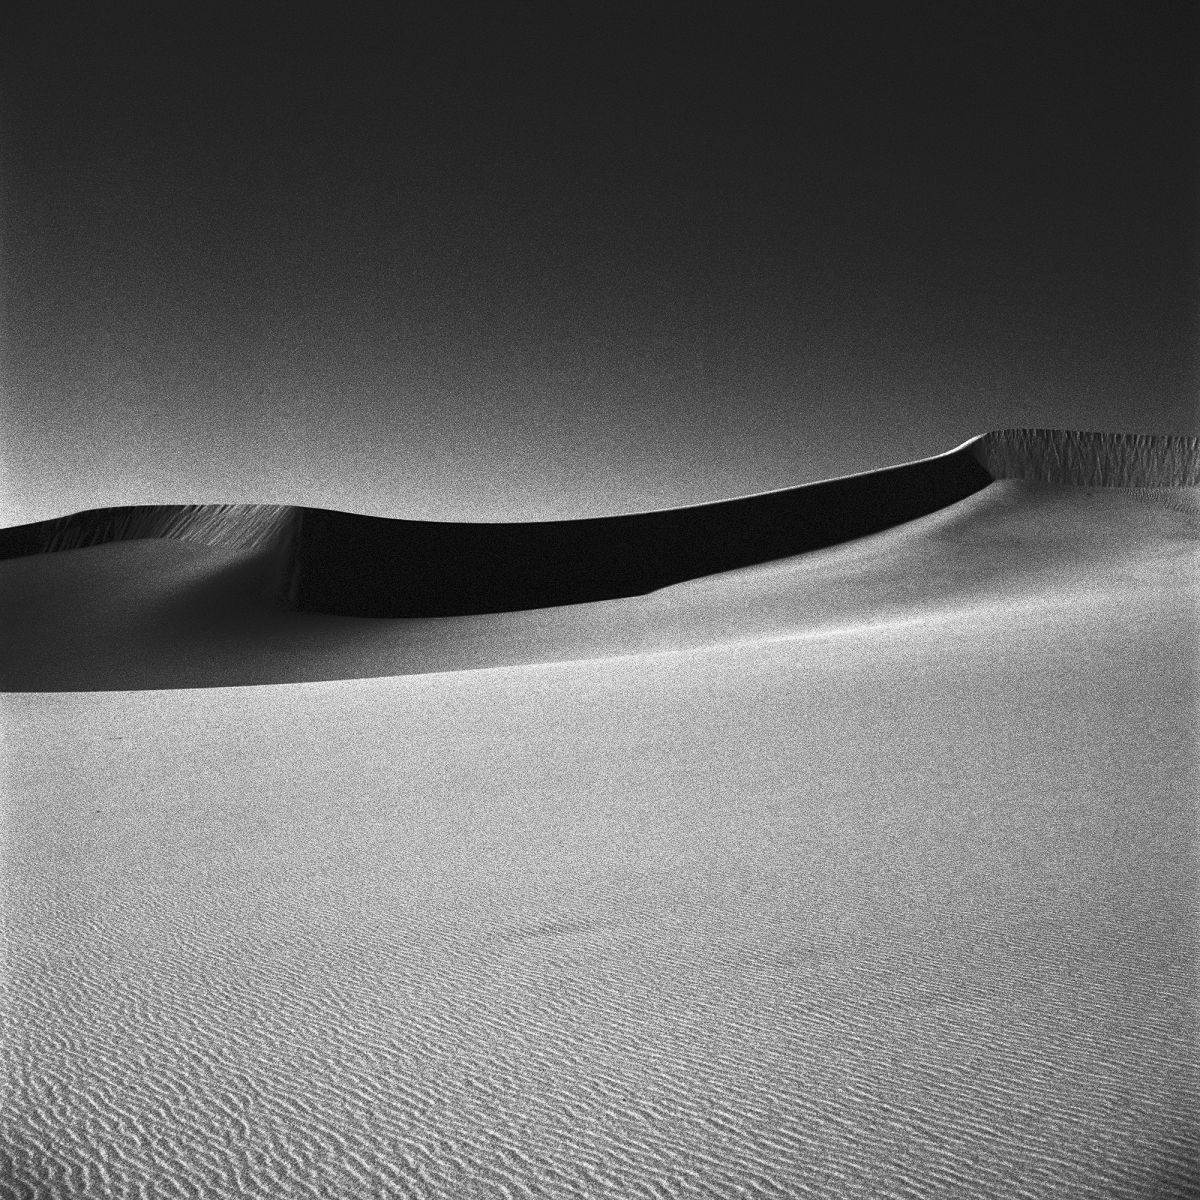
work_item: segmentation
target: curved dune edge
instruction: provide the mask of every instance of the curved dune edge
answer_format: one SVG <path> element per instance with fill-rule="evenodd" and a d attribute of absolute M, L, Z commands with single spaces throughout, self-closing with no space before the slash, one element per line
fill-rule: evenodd
<path fill-rule="evenodd" d="M 0 529 L 0 559 L 64 551 L 115 542 L 161 538 L 236 549 L 260 549 L 277 543 L 286 533 L 297 512 L 296 506 L 256 504 L 200 504 L 131 506 L 92 509 L 49 520 Z"/>
<path fill-rule="evenodd" d="M 1200 489 L 1089 489 L 1007 480 L 992 483 L 957 503 L 889 530 L 814 552 L 707 576 L 616 601 L 465 615 L 382 620 L 299 611 L 278 601 L 279 551 L 217 548 L 168 539 L 126 540 L 72 554 L 29 555 L 0 564 L 0 692 L 59 692 L 236 687 L 526 668 L 564 662 L 655 655 L 834 637 L 854 643 L 882 636 L 885 629 L 917 631 L 950 622 L 988 626 L 1016 612 L 1047 615 L 1063 606 L 1080 613 L 1115 603 L 1133 612 L 1178 610 L 1181 628 L 1194 629 L 1194 599 L 1200 575 L 1200 509 L 1164 502 L 1200 498 Z"/>
<path fill-rule="evenodd" d="M 833 546 L 907 523 L 952 505 L 997 480 L 1012 479 L 1091 487 L 1164 489 L 1200 486 L 1200 437 L 1035 429 L 1007 429 L 990 432 L 936 456 L 883 469 L 726 501 L 631 515 L 550 522 L 474 523 L 411 521 L 295 506 L 246 504 L 134 506 L 91 510 L 0 531 L 0 560 L 124 541 L 168 539 L 239 550 L 275 551 L 275 593 L 297 611 L 361 617 L 435 617 L 520 611 L 647 594 L 673 584 Z"/>

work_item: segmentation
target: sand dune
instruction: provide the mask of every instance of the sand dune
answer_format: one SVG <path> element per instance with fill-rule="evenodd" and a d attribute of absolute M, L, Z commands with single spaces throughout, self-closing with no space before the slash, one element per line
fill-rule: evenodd
<path fill-rule="evenodd" d="M 234 549 L 278 548 L 279 578 L 272 585 L 292 609 L 348 616 L 423 618 L 525 610 L 642 595 L 672 584 L 835 545 L 901 525 L 948 506 L 999 479 L 1019 479 L 1087 486 L 1182 487 L 1200 484 L 1200 438 L 1001 429 L 940 455 L 880 471 L 725 502 L 643 514 L 569 521 L 510 523 L 426 522 L 279 505 L 177 505 L 93 510 L 0 531 L 0 560 L 130 540 L 172 539 Z"/>
<path fill-rule="evenodd" d="M 94 510 L 0 532 L 0 559 L 137 540 L 164 539 L 235 549 L 279 548 L 281 559 L 276 589 L 291 609 L 348 616 L 431 617 L 522 610 L 640 595 L 680 581 L 792 555 L 890 528 L 956 501 L 992 481 L 968 444 L 941 456 L 865 475 L 691 508 L 585 520 L 513 523 L 470 523 L 411 521 L 301 507 L 237 505 L 156 506 Z"/>
<path fill-rule="evenodd" d="M 994 478 L 1012 478 L 1086 486 L 1161 488 L 1200 486 L 1200 437 L 1128 433 L 1105 433 L 1051 429 L 1010 429 L 994 431 L 976 440 L 973 447 L 976 456 Z"/>
<path fill-rule="evenodd" d="M 205 545 L 248 549 L 277 544 L 295 512 L 291 506 L 273 505 L 228 504 L 224 505 L 162 505 L 96 509 L 36 523 L 11 527 L 0 531 L 0 559 L 57 552 L 122 541 L 153 539 L 179 540 Z"/>
<path fill-rule="evenodd" d="M 280 603 L 276 592 L 280 562 L 276 548 L 234 549 L 163 540 L 140 540 L 0 563 L 0 686 L 7 690 L 98 690 L 263 684 L 424 673 L 622 655 L 819 634 L 851 625 L 927 619 L 937 613 L 1063 601 L 1083 592 L 1116 593 L 1154 582 L 1175 587 L 1188 575 L 1200 533 L 1200 511 L 1187 511 L 1198 489 L 1136 492 L 1000 480 L 952 506 L 890 530 L 826 549 L 678 584 L 643 596 L 510 613 L 381 620 L 293 611 Z"/>
<path fill-rule="evenodd" d="M 1002 478 L 911 520 L 842 543 L 671 584 L 647 594 L 525 611 L 384 620 L 288 610 L 277 597 L 282 542 L 227 544 L 157 536 L 11 558 L 2 564 L 4 792 L 5 1050 L 0 1196 L 60 1200 L 118 1197 L 815 1197 L 1189 1198 L 1200 1192 L 1200 837 L 1200 492 L 1127 470 L 1119 488 Z"/>
<path fill-rule="evenodd" d="M 0 685 L 9 690 L 92 690 L 276 683 L 422 673 L 618 655 L 806 634 L 831 628 L 1097 588 L 1108 591 L 1141 572 L 1154 575 L 1190 552 L 1197 534 L 1195 487 L 1081 487 L 978 475 L 980 458 L 1019 467 L 1013 448 L 1039 443 L 1021 431 L 987 436 L 919 464 L 749 499 L 643 516 L 542 524 L 461 526 L 250 506 L 78 514 L 61 522 L 11 530 L 10 558 L 0 564 Z M 1155 458 L 1146 439 L 1126 441 L 1138 470 L 1122 468 L 1113 452 L 1104 461 L 1120 480 L 1160 481 L 1163 463 L 1190 479 L 1175 439 L 1160 439 Z M 362 618 L 382 608 L 409 614 L 381 621 Z M 77 546 L 68 553 L 32 552 L 40 537 L 47 551 Z M 522 597 L 529 607 L 505 612 Z"/>

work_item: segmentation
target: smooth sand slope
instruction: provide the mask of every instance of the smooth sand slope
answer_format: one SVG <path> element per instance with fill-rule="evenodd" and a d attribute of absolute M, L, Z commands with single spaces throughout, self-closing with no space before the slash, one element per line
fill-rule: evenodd
<path fill-rule="evenodd" d="M 57 611 L 22 610 L 37 654 L 6 648 L 13 690 L 3 698 L 5 985 L 4 1197 L 99 1197 L 1194 1197 L 1200 1184 L 1199 1106 L 1200 505 L 1194 489 L 1101 489 L 1009 479 L 907 524 L 846 544 L 633 597 L 563 608 L 406 622 L 284 613 L 261 597 L 257 552 L 142 540 L 9 561 L 4 576 Z M 199 686 L 234 672 L 326 681 L 247 687 Z M 53 587 L 20 581 L 34 567 L 61 570 Z"/>

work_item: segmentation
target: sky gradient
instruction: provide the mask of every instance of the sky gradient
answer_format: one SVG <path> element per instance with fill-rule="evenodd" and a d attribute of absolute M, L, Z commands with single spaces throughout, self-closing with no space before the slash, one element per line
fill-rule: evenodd
<path fill-rule="evenodd" d="M 425 519 L 541 519 L 669 507 L 782 487 L 937 453 L 987 429 L 1009 424 L 1198 434 L 1195 17 L 1184 4 L 1007 3 L 989 6 L 813 4 L 771 21 L 732 6 L 691 22 L 652 5 L 448 6 L 160 5 L 41 5 L 7 18 L 2 142 L 4 289 L 0 516 L 10 524 L 106 503 L 289 502 Z"/>

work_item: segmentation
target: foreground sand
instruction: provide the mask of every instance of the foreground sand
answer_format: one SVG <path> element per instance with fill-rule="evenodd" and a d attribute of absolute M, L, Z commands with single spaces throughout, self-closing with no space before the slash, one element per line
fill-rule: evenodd
<path fill-rule="evenodd" d="M 220 584 L 242 559 L 187 558 L 185 577 L 230 601 L 202 637 L 165 559 L 157 604 L 97 596 L 95 579 L 129 579 L 113 556 L 163 543 L 100 547 L 45 558 L 60 572 L 82 562 L 72 603 L 39 625 L 43 656 L 93 598 L 109 649 L 82 667 L 60 648 L 53 687 L 112 687 L 126 649 L 146 676 L 173 646 L 194 672 L 273 662 L 274 678 L 328 681 L 150 691 L 15 691 L 5 697 L 6 1149 L 4 1196 L 75 1197 L 1190 1197 L 1200 1187 L 1198 1012 L 1200 561 L 1194 499 L 1004 483 L 912 525 L 825 552 L 608 604 L 418 625 L 266 614 Z"/>

